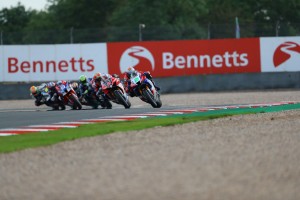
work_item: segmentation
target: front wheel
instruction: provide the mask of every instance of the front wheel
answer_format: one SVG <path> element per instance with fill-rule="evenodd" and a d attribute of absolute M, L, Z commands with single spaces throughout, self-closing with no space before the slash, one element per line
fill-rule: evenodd
<path fill-rule="evenodd" d="M 156 108 L 157 106 L 157 104 L 155 100 L 153 95 L 149 89 L 144 89 L 142 92 L 143 97 L 147 100 L 148 104 L 149 102 L 153 108 Z"/>
<path fill-rule="evenodd" d="M 78 97 L 73 94 L 72 93 L 69 97 L 70 99 L 73 103 L 72 108 L 74 109 L 78 109 L 78 110 L 82 109 L 82 105 L 79 100 Z"/>
<path fill-rule="evenodd" d="M 126 100 L 126 96 L 125 98 L 123 94 L 120 90 L 116 90 L 115 89 L 114 94 L 119 103 L 121 104 L 127 109 L 131 107 L 131 104 L 128 98 Z"/>
<path fill-rule="evenodd" d="M 162 102 L 160 98 L 160 94 L 157 92 L 156 104 L 157 104 L 156 108 L 160 108 L 162 106 Z"/>
<path fill-rule="evenodd" d="M 86 96 L 87 104 L 87 105 L 91 106 L 93 109 L 97 109 L 99 105 L 98 100 L 97 102 L 96 97 L 92 96 L 88 96 L 87 98 Z"/>

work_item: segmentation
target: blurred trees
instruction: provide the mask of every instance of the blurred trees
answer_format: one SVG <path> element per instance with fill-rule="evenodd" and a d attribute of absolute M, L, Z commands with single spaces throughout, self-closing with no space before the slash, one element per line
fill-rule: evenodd
<path fill-rule="evenodd" d="M 137 40 L 139 34 L 137 30 L 139 24 L 147 24 L 143 31 L 143 39 L 148 40 L 183 39 L 208 38 L 206 37 L 217 38 L 234 37 L 234 21 L 235 17 L 239 17 L 242 37 L 273 36 L 276 32 L 281 35 L 287 35 L 291 34 L 300 35 L 299 25 L 300 21 L 300 0 L 255 0 L 177 0 L 121 0 L 48 0 L 49 5 L 46 11 L 28 10 L 20 3 L 13 7 L 0 10 L 0 31 L 5 33 L 9 32 L 11 37 L 5 36 L 5 43 L 23 42 L 28 43 L 60 43 L 73 41 L 78 42 L 99 42 L 94 40 L 99 37 L 98 41 L 132 41 Z M 19 37 L 12 36 L 17 33 Z M 72 35 L 76 30 L 76 34 Z M 34 38 L 31 34 L 35 34 Z"/>

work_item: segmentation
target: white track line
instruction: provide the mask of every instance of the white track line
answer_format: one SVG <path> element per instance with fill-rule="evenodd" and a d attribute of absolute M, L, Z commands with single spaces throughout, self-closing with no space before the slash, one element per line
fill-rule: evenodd
<path fill-rule="evenodd" d="M 98 119 L 84 119 L 77 122 L 95 122 L 93 123 L 100 122 L 104 122 L 119 121 L 127 121 L 124 119 L 118 119 L 104 118 L 100 118 L 102 119 L 96 118 Z"/>
<path fill-rule="evenodd" d="M 46 132 L 50 129 L 32 129 L 24 127 L 25 128 L 11 129 L 1 129 L 0 131 L 6 131 L 15 132 L 13 131 L 20 132 Z"/>
<path fill-rule="evenodd" d="M 48 129 L 55 128 L 75 128 L 79 126 L 68 125 L 64 125 L 63 124 L 59 125 L 32 125 L 27 127 L 34 127 L 39 128 L 39 127 L 43 129 L 46 128 L 44 129 L 50 128 Z"/>
<path fill-rule="evenodd" d="M 13 133 L 0 133 L 0 137 L 3 136 L 8 136 L 17 135 L 19 134 Z"/>
<path fill-rule="evenodd" d="M 88 124 L 92 124 L 92 122 L 84 121 L 74 121 L 70 122 L 59 122 L 54 124 L 62 125 L 66 124 L 65 125 L 73 126 L 70 124 L 74 124 L 75 127 L 78 127 L 75 125 L 80 124 L 81 125 Z"/>

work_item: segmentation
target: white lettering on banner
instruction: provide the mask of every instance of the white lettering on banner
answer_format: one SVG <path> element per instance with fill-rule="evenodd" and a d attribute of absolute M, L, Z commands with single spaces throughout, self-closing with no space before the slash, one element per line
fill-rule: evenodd
<path fill-rule="evenodd" d="M 222 55 L 217 54 L 212 56 L 208 55 L 191 55 L 183 56 L 181 55 L 174 57 L 173 53 L 169 52 L 165 52 L 162 54 L 162 58 L 163 68 L 166 69 L 171 69 L 175 67 L 179 69 L 190 68 L 194 67 L 195 68 L 202 68 L 206 67 L 209 68 L 211 67 L 220 68 L 224 66 L 229 67 L 243 67 L 248 65 L 249 64 L 248 55 L 249 54 L 245 53 L 240 54 L 235 51 L 232 53 L 226 52 Z"/>
<path fill-rule="evenodd" d="M 28 61 L 19 62 L 18 58 L 13 57 L 9 57 L 8 60 L 8 73 L 18 73 L 19 71 L 24 73 L 39 72 L 43 73 L 43 72 L 47 73 L 58 72 L 90 72 L 94 70 L 95 68 L 93 59 L 85 60 L 81 57 L 79 59 L 71 58 L 69 61 L 65 60 L 57 61 L 57 62 L 52 60 L 48 61 L 38 61 L 40 60 L 30 62 Z"/>
<path fill-rule="evenodd" d="M 0 59 L 2 62 L 2 76 L 0 76 L 0 81 L 8 82 L 23 81 L 47 81 L 70 80 L 77 80 L 80 75 L 84 74 L 89 77 L 93 76 L 94 73 L 99 71 L 104 73 L 108 73 L 107 52 L 107 48 L 106 43 L 97 43 L 93 44 L 69 44 L 47 45 L 3 45 L 0 49 Z"/>

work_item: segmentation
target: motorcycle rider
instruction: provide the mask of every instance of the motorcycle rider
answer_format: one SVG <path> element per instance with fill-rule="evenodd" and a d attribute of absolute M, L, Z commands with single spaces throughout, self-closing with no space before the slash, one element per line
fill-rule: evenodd
<path fill-rule="evenodd" d="M 79 92 L 81 100 L 86 96 L 90 96 L 94 91 L 93 86 L 93 79 L 91 78 L 87 78 L 85 75 L 81 75 L 79 78 L 79 84 L 78 89 L 79 87 Z"/>
<path fill-rule="evenodd" d="M 42 83 L 41 85 L 37 86 L 31 86 L 30 89 L 31 94 L 35 99 L 35 105 L 38 106 L 45 104 L 47 103 L 44 101 L 43 100 L 43 93 L 47 93 L 48 91 L 48 87 L 47 89 L 46 83 Z"/>
<path fill-rule="evenodd" d="M 49 96 L 49 100 L 47 101 L 55 101 L 55 97 L 59 96 L 58 95 L 58 92 L 56 88 L 56 83 L 54 82 L 51 82 L 47 83 L 47 85 Z"/>
<path fill-rule="evenodd" d="M 79 86 L 77 82 L 72 82 L 71 85 L 72 87 L 76 93 L 79 98 L 80 96 Z"/>
<path fill-rule="evenodd" d="M 100 98 L 101 95 L 106 103 L 105 107 L 108 109 L 111 109 L 112 107 L 111 103 L 109 103 L 109 99 L 106 95 L 102 90 L 102 81 L 103 81 L 107 80 L 105 79 L 118 78 L 118 75 L 114 74 L 113 75 L 107 74 L 102 74 L 99 72 L 98 72 L 94 74 L 93 79 L 93 86 L 94 90 L 96 93 L 97 99 L 98 97 L 101 102 Z"/>
<path fill-rule="evenodd" d="M 59 105 L 63 111 L 65 109 L 65 105 L 64 105 L 63 101 L 59 95 L 59 92 L 56 87 L 60 85 L 54 82 L 50 82 L 48 83 L 47 84 L 48 92 L 49 96 L 48 103 L 54 102 L 56 99 L 59 103 Z"/>
<path fill-rule="evenodd" d="M 124 84 L 126 92 L 132 97 L 136 96 L 135 95 L 135 93 L 132 89 L 131 86 L 131 82 L 130 77 L 131 79 L 132 74 L 138 74 L 140 76 L 144 76 L 152 82 L 156 90 L 159 91 L 160 89 L 160 87 L 156 86 L 151 75 L 149 71 L 142 72 L 140 71 L 135 70 L 133 67 L 130 67 L 125 71 L 124 76 Z"/>
<path fill-rule="evenodd" d="M 98 72 L 94 74 L 93 78 L 93 82 L 92 84 L 94 85 L 92 85 L 94 89 L 94 92 L 95 90 L 97 96 L 101 94 L 102 92 L 101 84 L 102 78 L 102 74 L 99 72 Z"/>
<path fill-rule="evenodd" d="M 116 74 L 111 75 L 107 73 L 106 74 L 102 74 L 99 72 L 98 72 L 94 74 L 93 79 L 93 88 L 94 88 L 96 93 L 99 94 L 102 92 L 101 89 L 101 82 L 104 78 L 105 81 L 105 79 L 115 77 L 113 78 L 118 78 L 120 77 Z"/>

